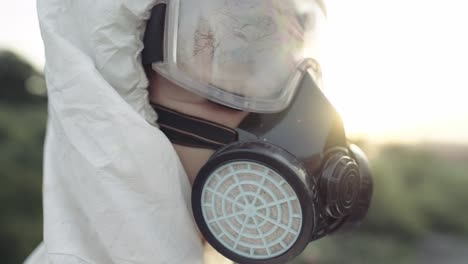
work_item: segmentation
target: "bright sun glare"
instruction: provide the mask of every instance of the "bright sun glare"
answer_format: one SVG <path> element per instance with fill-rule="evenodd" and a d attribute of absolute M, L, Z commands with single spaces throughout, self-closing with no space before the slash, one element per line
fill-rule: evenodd
<path fill-rule="evenodd" d="M 324 58 L 324 75 L 326 91 L 340 112 L 351 135 L 381 141 L 430 141 L 468 142 L 468 108 L 465 103 L 467 97 L 468 80 L 466 72 L 468 61 L 468 36 L 465 31 L 468 20 L 464 1 L 448 0 L 443 2 L 432 0 L 399 0 L 387 1 L 365 0 L 344 1 L 330 0 L 327 33 Z"/>
<path fill-rule="evenodd" d="M 391 1 L 379 0 L 327 0 L 328 10 L 327 35 L 323 62 L 325 90 L 343 117 L 350 136 L 364 138 L 379 142 L 398 141 L 443 141 L 468 143 L 468 108 L 465 102 L 468 94 L 468 80 L 466 70 L 468 66 L 468 36 L 466 28 L 468 21 L 466 1 L 456 0 L 395 0 Z M 4 47 L 13 49 L 42 67 L 44 59 L 35 10 L 35 0 L 0 1 L 0 48 Z"/>

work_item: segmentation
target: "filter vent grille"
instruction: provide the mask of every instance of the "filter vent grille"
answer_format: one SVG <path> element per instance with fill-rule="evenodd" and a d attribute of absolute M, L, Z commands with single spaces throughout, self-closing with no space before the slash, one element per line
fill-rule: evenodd
<path fill-rule="evenodd" d="M 203 217 L 210 231 L 223 246 L 241 256 L 253 259 L 266 259 L 278 256 L 289 250 L 295 243 L 300 233 L 302 227 L 303 217 L 299 199 L 290 184 L 276 172 L 264 165 L 248 161 L 228 163 L 218 168 L 208 177 L 202 191 L 202 209 Z"/>

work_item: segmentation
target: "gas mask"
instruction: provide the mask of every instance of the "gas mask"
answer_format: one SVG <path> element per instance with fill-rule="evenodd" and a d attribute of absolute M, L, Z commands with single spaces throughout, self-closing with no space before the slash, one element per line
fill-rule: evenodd
<path fill-rule="evenodd" d="M 158 73 L 182 87 L 217 103 L 250 113 L 237 128 L 233 129 L 199 118 L 180 113 L 159 105 L 153 105 L 159 116 L 158 123 L 161 129 L 174 144 L 217 150 L 197 174 L 192 190 L 192 209 L 197 225 L 208 242 L 223 255 L 237 263 L 284 263 L 299 255 L 310 242 L 359 223 L 367 213 L 371 201 L 373 185 L 367 158 L 357 146 L 348 144 L 341 119 L 320 88 L 320 69 L 314 54 L 318 28 L 324 16 L 324 7 L 320 1 L 302 0 L 239 0 L 168 1 L 155 5 L 146 30 L 143 62 L 151 65 Z"/>

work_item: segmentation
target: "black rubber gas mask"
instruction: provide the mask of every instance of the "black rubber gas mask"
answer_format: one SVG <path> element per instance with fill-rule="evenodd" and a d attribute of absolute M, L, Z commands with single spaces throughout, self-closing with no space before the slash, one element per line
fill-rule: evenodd
<path fill-rule="evenodd" d="M 275 114 L 250 114 L 237 129 L 232 129 L 155 105 L 162 131 L 176 144 L 217 150 L 199 172 L 194 183 L 192 193 L 192 208 L 198 226 L 207 241 L 223 255 L 239 263 L 284 263 L 300 254 L 308 243 L 335 232 L 346 226 L 352 226 L 361 221 L 367 213 L 372 195 L 372 179 L 367 159 L 358 147 L 347 143 L 340 117 L 309 75 L 305 75 L 294 99 L 286 110 Z"/>
<path fill-rule="evenodd" d="M 208 242 L 223 255 L 237 263 L 284 263 L 299 255 L 310 242 L 360 222 L 367 213 L 372 195 L 372 179 L 367 158 L 357 146 L 348 144 L 341 119 L 317 85 L 318 66 L 313 60 L 303 59 L 288 75 L 274 77 L 277 92 L 268 95 L 269 90 L 264 88 L 270 83 L 260 78 L 263 69 L 252 66 L 252 70 L 260 74 L 238 82 L 214 77 L 187 65 L 198 65 L 193 60 L 199 53 L 187 57 L 185 44 L 193 40 L 181 42 L 177 37 L 168 39 L 168 22 L 171 29 L 179 28 L 178 32 L 191 32 L 190 24 L 184 28 L 182 16 L 190 4 L 170 5 L 179 2 L 167 0 L 167 4 L 155 7 L 145 38 L 144 62 L 152 65 L 157 72 L 180 86 L 225 106 L 251 112 L 237 128 L 233 129 L 157 105 L 153 105 L 159 116 L 158 122 L 161 129 L 173 143 L 193 147 L 215 149 L 214 153 L 198 173 L 192 189 L 192 208 L 197 225 Z M 233 48 L 225 43 L 225 50 L 215 50 L 207 56 L 202 54 L 199 60 L 213 58 L 211 64 L 199 65 L 233 78 L 246 75 L 248 71 L 228 72 L 240 59 L 227 65 L 222 63 L 228 61 Z M 289 17 L 277 18 L 278 23 L 296 19 L 295 12 L 287 5 L 276 5 L 274 1 L 253 1 L 245 8 L 262 10 L 269 2 L 275 14 L 293 14 Z M 206 15 L 213 11 L 225 10 L 225 6 L 219 2 L 205 0 L 199 9 Z M 298 25 L 293 34 L 299 34 L 307 21 L 304 15 L 299 22 L 287 25 Z M 230 24 L 230 20 L 221 13 L 219 25 Z M 275 19 L 267 20 L 268 25 L 280 29 Z M 268 37 L 283 39 L 286 35 L 275 36 L 273 31 Z M 251 92 L 257 85 L 264 90 L 257 93 Z M 287 48 L 278 48 L 279 53 L 289 54 Z M 310 9 L 307 14 L 313 15 L 319 9 Z M 229 37 L 229 28 L 224 28 L 225 37 Z M 247 47 L 254 51 L 260 44 Z M 282 89 L 278 83 L 284 83 L 288 88 Z M 242 59 L 242 63 L 250 63 L 249 58 Z M 248 89 L 242 89 L 244 84 L 253 86 Z M 268 38 L 261 45 L 270 45 Z M 173 47 L 169 52 L 162 47 Z M 283 68 L 269 65 L 279 71 Z M 222 49 L 222 43 L 214 47 Z M 225 5 L 235 2 L 228 0 Z M 192 32 L 200 33 L 196 28 Z M 243 21 L 240 16 L 237 21 Z"/>

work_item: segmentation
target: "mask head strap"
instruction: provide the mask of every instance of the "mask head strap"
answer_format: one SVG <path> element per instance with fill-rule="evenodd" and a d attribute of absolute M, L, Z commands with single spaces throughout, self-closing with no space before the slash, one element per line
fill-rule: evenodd
<path fill-rule="evenodd" d="M 181 113 L 157 104 L 152 104 L 158 115 L 158 123 L 162 132 L 169 138 L 171 142 L 180 145 L 199 148 L 211 149 L 216 150 L 228 144 L 238 141 L 238 132 L 234 129 L 217 124 L 206 120 Z"/>
<path fill-rule="evenodd" d="M 144 37 L 144 48 L 142 52 L 142 61 L 144 65 L 147 65 L 164 60 L 164 42 L 165 26 L 166 8 L 166 4 L 158 4 L 152 9 L 150 19 L 148 20 L 146 29 Z"/>

